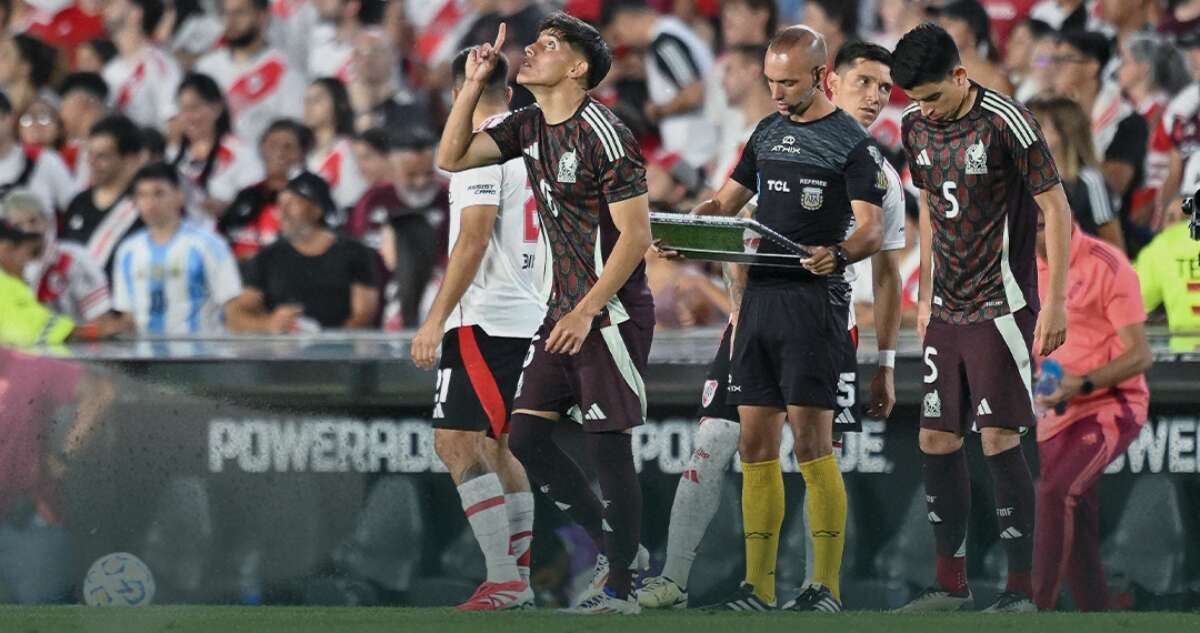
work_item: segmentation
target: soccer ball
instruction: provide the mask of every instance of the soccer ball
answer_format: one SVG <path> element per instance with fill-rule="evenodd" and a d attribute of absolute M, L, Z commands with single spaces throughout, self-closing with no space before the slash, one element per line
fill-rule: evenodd
<path fill-rule="evenodd" d="M 93 563 L 85 578 L 83 586 L 83 596 L 85 604 L 94 607 L 139 607 L 151 604 L 155 593 L 156 587 L 152 573 L 145 563 L 133 554 L 125 553 L 111 553 L 100 558 Z"/>

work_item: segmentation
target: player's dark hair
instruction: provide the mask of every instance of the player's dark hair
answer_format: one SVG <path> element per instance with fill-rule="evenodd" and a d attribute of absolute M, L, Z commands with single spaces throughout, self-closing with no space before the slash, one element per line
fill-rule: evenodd
<path fill-rule="evenodd" d="M 775 34 L 779 27 L 779 10 L 776 0 L 727 0 L 721 4 L 725 6 L 734 5 L 741 5 L 757 11 L 767 10 L 768 16 L 763 35 L 767 40 Z"/>
<path fill-rule="evenodd" d="M 957 47 L 949 34 L 938 25 L 927 22 L 912 29 L 902 37 L 892 54 L 891 75 L 896 84 L 907 90 L 920 85 L 942 81 L 948 77 L 961 62 Z"/>
<path fill-rule="evenodd" d="M 260 145 L 271 135 L 277 132 L 284 132 L 292 134 L 300 147 L 302 154 L 307 155 L 312 151 L 315 145 L 315 139 L 313 133 L 308 127 L 293 119 L 287 118 L 281 118 L 273 121 L 264 131 L 261 135 L 259 141 Z"/>
<path fill-rule="evenodd" d="M 142 12 L 141 27 L 143 34 L 147 36 L 152 36 L 157 28 L 165 13 L 165 4 L 163 0 L 131 0 L 131 3 L 141 9 Z"/>
<path fill-rule="evenodd" d="M 190 72 L 184 76 L 176 92 L 177 97 L 181 96 L 185 91 L 191 91 L 204 101 L 212 105 L 220 105 L 221 112 L 216 122 L 215 136 L 219 139 L 232 131 L 232 120 L 221 89 L 215 80 L 208 75 L 195 72 Z"/>
<path fill-rule="evenodd" d="M 418 152 L 432 150 L 436 145 L 438 140 L 433 133 L 422 127 L 412 127 L 399 130 L 390 135 L 390 142 L 391 150 L 396 151 Z"/>
<path fill-rule="evenodd" d="M 485 83 L 486 90 L 491 93 L 503 95 L 508 85 L 509 62 L 503 53 L 498 53 L 496 64 Z M 465 70 L 472 48 L 467 48 L 459 52 L 455 57 L 452 63 L 452 75 L 454 84 L 459 87 L 465 80 Z"/>
<path fill-rule="evenodd" d="M 890 68 L 892 64 L 892 54 L 885 48 L 877 44 L 860 41 L 853 41 L 845 44 L 839 49 L 836 55 L 833 67 L 835 71 L 840 71 L 845 68 L 852 66 L 861 60 L 878 62 Z"/>
<path fill-rule="evenodd" d="M 375 127 L 366 130 L 358 134 L 355 138 L 356 141 L 363 143 L 379 154 L 385 155 L 390 151 L 394 144 L 392 135 L 388 131 L 381 127 Z"/>
<path fill-rule="evenodd" d="M 141 127 L 139 133 L 143 150 L 151 157 L 161 158 L 165 155 L 167 146 L 167 140 L 162 131 L 152 126 Z"/>
<path fill-rule="evenodd" d="M 60 84 L 59 93 L 64 98 L 71 93 L 77 91 L 83 92 L 92 97 L 102 102 L 107 102 L 109 91 L 108 85 L 100 74 L 87 72 L 78 72 L 67 75 Z"/>
<path fill-rule="evenodd" d="M 538 26 L 538 33 L 550 31 L 572 48 L 584 56 L 588 64 L 588 74 L 586 80 L 586 89 L 590 90 L 600 83 L 607 75 L 612 65 L 612 53 L 597 29 L 580 19 L 561 12 L 555 12 L 544 18 Z"/>
<path fill-rule="evenodd" d="M 818 6 L 831 20 L 838 25 L 843 36 L 849 39 L 857 38 L 859 23 L 858 2 L 843 0 L 806 0 L 811 4 Z"/>
<path fill-rule="evenodd" d="M 21 60 L 28 64 L 30 68 L 30 75 L 29 79 L 33 86 L 40 89 L 48 85 L 54 70 L 57 59 L 57 50 L 35 37 L 23 33 L 15 35 L 12 39 L 17 49 Z"/>
<path fill-rule="evenodd" d="M 333 105 L 335 133 L 340 136 L 353 136 L 355 132 L 354 119 L 355 115 L 346 86 L 342 81 L 334 77 L 323 77 L 313 81 L 311 85 L 318 86 L 324 90 L 331 100 Z"/>
<path fill-rule="evenodd" d="M 96 38 L 88 41 L 85 45 L 93 49 L 100 58 L 103 63 L 106 64 L 116 57 L 118 53 L 115 45 L 111 40 L 104 38 Z"/>
<path fill-rule="evenodd" d="M 174 188 L 178 189 L 180 185 L 180 181 L 178 173 L 174 166 L 162 161 L 158 161 L 143 166 L 136 173 L 132 181 L 132 187 L 136 188 L 141 182 L 148 181 L 163 181 L 168 183 Z"/>
<path fill-rule="evenodd" d="M 1080 30 L 1072 30 L 1059 34 L 1059 42 L 1070 47 L 1089 59 L 1096 61 L 1098 65 L 1096 77 L 1100 76 L 1112 55 L 1112 50 L 1108 38 L 1099 32 Z"/>
<path fill-rule="evenodd" d="M 108 136 L 112 138 L 120 155 L 127 157 L 139 153 L 143 148 L 141 129 L 128 118 L 122 115 L 111 115 L 101 119 L 94 124 L 89 131 L 89 137 Z"/>

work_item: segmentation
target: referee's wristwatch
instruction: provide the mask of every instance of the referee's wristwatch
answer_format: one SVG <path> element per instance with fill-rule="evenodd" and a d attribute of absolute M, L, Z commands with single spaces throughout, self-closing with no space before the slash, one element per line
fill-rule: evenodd
<path fill-rule="evenodd" d="M 840 244 L 836 244 L 829 247 L 835 260 L 835 272 L 844 272 L 849 264 L 848 256 Z"/>
<path fill-rule="evenodd" d="M 1089 376 L 1084 375 L 1082 378 L 1080 389 L 1080 394 L 1086 396 L 1092 394 L 1095 389 L 1095 385 Z"/>

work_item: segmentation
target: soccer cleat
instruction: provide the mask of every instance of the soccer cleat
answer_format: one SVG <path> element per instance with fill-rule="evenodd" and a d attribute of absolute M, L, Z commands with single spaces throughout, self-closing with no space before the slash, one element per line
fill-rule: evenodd
<path fill-rule="evenodd" d="M 654 609 L 666 609 L 670 608 L 679 609 L 687 608 L 688 602 L 688 593 L 674 581 L 664 576 L 649 578 L 636 593 L 640 605 L 645 608 Z"/>
<path fill-rule="evenodd" d="M 534 595 L 529 585 L 522 580 L 506 582 L 485 582 L 479 586 L 474 594 L 467 601 L 455 608 L 459 611 L 481 611 L 506 610 L 530 608 L 534 607 Z"/>
<path fill-rule="evenodd" d="M 588 585 L 572 604 L 578 606 L 600 593 L 607 582 L 609 573 L 609 562 L 606 556 L 602 553 L 597 556 L 592 578 Z M 630 566 L 630 570 L 641 571 L 649 570 L 650 562 L 649 551 L 643 546 L 639 544 L 638 551 L 634 561 Z"/>
<path fill-rule="evenodd" d="M 743 581 L 734 592 L 719 602 L 702 608 L 709 610 L 725 610 L 747 612 L 764 612 L 776 609 L 776 601 L 766 602 L 755 594 L 753 585 Z"/>
<path fill-rule="evenodd" d="M 907 604 L 895 610 L 896 612 L 909 613 L 917 613 L 940 612 L 972 610 L 974 605 L 973 597 L 969 589 L 962 592 L 949 592 L 938 587 L 931 587 L 926 589 L 916 598 Z"/>
<path fill-rule="evenodd" d="M 559 613 L 575 615 L 635 615 L 641 613 L 641 607 L 635 595 L 631 594 L 626 598 L 619 598 L 606 587 L 596 594 L 588 598 L 577 605 L 572 607 L 558 610 Z"/>
<path fill-rule="evenodd" d="M 783 610 L 802 612 L 814 612 L 837 613 L 842 611 L 842 605 L 833 595 L 830 589 L 819 583 L 809 583 L 804 588 L 800 595 L 783 606 Z"/>
<path fill-rule="evenodd" d="M 1006 591 L 1000 594 L 992 604 L 983 610 L 983 612 L 994 613 L 1032 613 L 1038 610 L 1036 606 L 1032 601 L 1030 597 L 1023 593 Z"/>

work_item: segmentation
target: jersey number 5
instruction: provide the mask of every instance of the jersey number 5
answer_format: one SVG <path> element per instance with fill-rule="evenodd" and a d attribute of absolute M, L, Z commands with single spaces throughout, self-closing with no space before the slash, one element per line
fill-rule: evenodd
<path fill-rule="evenodd" d="M 950 208 L 945 215 L 945 219 L 952 219 L 958 217 L 960 210 L 959 203 L 954 193 L 957 187 L 956 183 L 952 181 L 945 181 L 942 187 L 942 197 L 949 203 Z"/>

